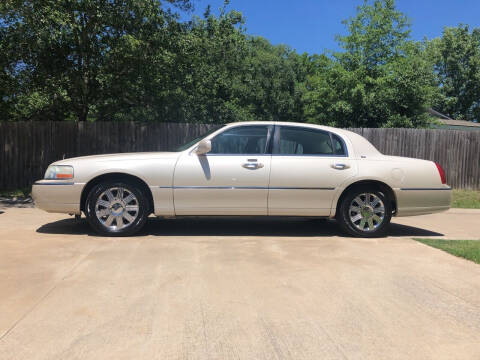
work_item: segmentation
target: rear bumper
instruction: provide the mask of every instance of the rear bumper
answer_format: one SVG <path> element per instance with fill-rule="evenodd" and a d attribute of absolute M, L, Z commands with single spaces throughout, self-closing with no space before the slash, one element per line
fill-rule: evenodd
<path fill-rule="evenodd" d="M 447 186 L 437 188 L 408 188 L 394 189 L 397 201 L 397 216 L 410 216 L 435 213 L 445 211 L 451 207 L 452 189 Z"/>
<path fill-rule="evenodd" d="M 79 214 L 81 213 L 80 206 L 80 201 L 82 190 L 85 184 L 64 181 L 52 180 L 41 180 L 34 183 L 32 187 L 32 196 L 36 207 L 49 212 L 60 213 Z"/>

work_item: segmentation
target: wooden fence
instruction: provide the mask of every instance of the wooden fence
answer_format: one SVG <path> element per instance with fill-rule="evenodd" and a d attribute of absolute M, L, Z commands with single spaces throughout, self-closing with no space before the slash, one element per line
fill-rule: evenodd
<path fill-rule="evenodd" d="M 160 151 L 172 150 L 177 146 L 219 125 L 204 124 L 111 122 L 86 123 L 64 122 L 0 122 L 0 189 L 16 189 L 29 186 L 36 180 L 42 178 L 47 166 L 54 161 L 64 158 L 86 155 L 121 152 Z M 480 189 L 480 131 L 472 132 L 448 130 L 418 129 L 350 129 L 368 138 L 383 154 L 413 157 L 437 161 L 446 169 L 448 183 L 456 188 L 473 189 Z"/>

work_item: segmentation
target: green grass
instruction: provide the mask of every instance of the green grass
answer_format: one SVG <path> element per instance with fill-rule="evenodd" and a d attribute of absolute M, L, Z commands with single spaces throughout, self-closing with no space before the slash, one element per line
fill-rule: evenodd
<path fill-rule="evenodd" d="M 418 241 L 425 244 L 444 251 L 456 256 L 461 257 L 474 262 L 480 265 L 480 240 L 453 240 L 431 239 L 424 239 L 414 238 L 414 240 Z"/>
<path fill-rule="evenodd" d="M 480 191 L 462 190 L 453 190 L 453 194 L 452 205 L 453 208 L 461 208 L 480 209 Z"/>

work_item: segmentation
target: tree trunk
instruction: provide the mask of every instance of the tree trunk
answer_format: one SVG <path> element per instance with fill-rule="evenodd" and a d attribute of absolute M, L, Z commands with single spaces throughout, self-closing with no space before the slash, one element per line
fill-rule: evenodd
<path fill-rule="evenodd" d="M 82 105 L 78 112 L 77 111 L 78 117 L 78 121 L 87 121 L 89 111 L 89 107 L 88 104 L 82 104 Z"/>

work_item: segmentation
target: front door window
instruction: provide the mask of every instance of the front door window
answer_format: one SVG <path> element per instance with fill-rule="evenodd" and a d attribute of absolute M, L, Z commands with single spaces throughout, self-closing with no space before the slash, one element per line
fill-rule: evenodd
<path fill-rule="evenodd" d="M 267 152 L 268 126 L 242 126 L 240 127 L 236 127 L 225 131 L 211 139 L 212 149 L 208 154 L 237 155 L 257 155 L 255 154 L 261 155 Z"/>

